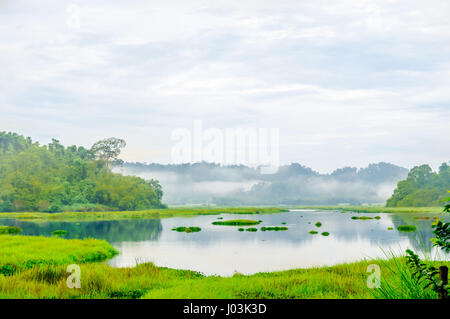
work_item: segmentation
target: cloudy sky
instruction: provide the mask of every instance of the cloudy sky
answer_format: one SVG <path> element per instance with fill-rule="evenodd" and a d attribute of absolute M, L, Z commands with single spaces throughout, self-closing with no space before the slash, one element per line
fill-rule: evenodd
<path fill-rule="evenodd" d="M 171 162 L 172 133 L 175 128 L 193 128 L 193 120 L 202 120 L 204 128 L 280 128 L 280 159 L 282 163 L 299 162 L 324 173 L 346 165 L 362 167 L 372 162 L 386 161 L 407 167 L 427 163 L 436 169 L 441 162 L 450 160 L 449 142 L 450 98 L 450 0 L 410 1 L 318 0 L 274 1 L 194 1 L 80 1 L 42 1 L 0 0 L 0 131 L 14 131 L 47 144 L 53 136 L 66 145 L 76 144 L 88 147 L 101 138 L 113 136 L 124 138 L 128 144 L 121 157 L 127 161 Z"/>

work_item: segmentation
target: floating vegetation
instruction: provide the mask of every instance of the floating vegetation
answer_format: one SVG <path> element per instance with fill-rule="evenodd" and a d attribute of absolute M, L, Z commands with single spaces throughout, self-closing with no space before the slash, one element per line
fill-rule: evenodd
<path fill-rule="evenodd" d="M 315 234 L 318 234 L 318 232 L 313 230 L 308 233 L 313 235 Z"/>
<path fill-rule="evenodd" d="M 391 227 L 386 228 L 389 230 L 393 230 L 395 228 Z"/>
<path fill-rule="evenodd" d="M 331 234 L 328 232 L 322 232 L 321 235 L 325 236 L 329 236 Z"/>
<path fill-rule="evenodd" d="M 286 225 L 286 222 L 282 222 L 281 224 Z"/>
<path fill-rule="evenodd" d="M 56 230 L 52 232 L 52 235 L 57 236 L 62 236 L 67 235 L 67 231 L 65 230 Z"/>
<path fill-rule="evenodd" d="M 200 232 L 201 230 L 201 228 L 199 227 L 189 226 L 191 227 L 176 227 L 172 228 L 172 231 L 183 232 L 189 233 L 196 232 Z"/>
<path fill-rule="evenodd" d="M 320 222 L 318 222 L 314 225 L 317 227 L 321 227 L 322 225 L 322 223 Z"/>
<path fill-rule="evenodd" d="M 223 218 L 224 217 L 219 217 L 216 219 L 222 220 Z"/>
<path fill-rule="evenodd" d="M 397 227 L 398 231 L 405 232 L 412 232 L 416 231 L 417 228 L 415 226 L 411 225 L 401 225 Z"/>
<path fill-rule="evenodd" d="M 247 228 L 246 231 L 253 232 L 257 232 L 257 228 L 252 228 L 254 227 L 250 228 Z"/>
<path fill-rule="evenodd" d="M 379 220 L 382 218 L 379 216 L 372 217 L 364 216 L 359 217 L 357 216 L 352 216 L 351 219 L 356 220 L 369 220 L 374 219 Z"/>
<path fill-rule="evenodd" d="M 246 230 L 244 228 L 240 228 L 239 227 L 238 231 L 242 232 Z"/>
<path fill-rule="evenodd" d="M 413 219 L 422 220 L 436 220 L 437 218 L 438 217 L 423 216 L 417 216 L 412 218 L 415 218 Z"/>
<path fill-rule="evenodd" d="M 218 221 L 212 222 L 213 225 L 233 226 L 244 226 L 257 225 L 261 223 L 261 221 L 252 220 L 244 219 L 238 219 L 236 220 Z"/>
<path fill-rule="evenodd" d="M 17 234 L 22 232 L 22 229 L 20 227 L 10 226 L 0 226 L 0 234 Z"/>
<path fill-rule="evenodd" d="M 263 227 L 262 226 L 261 231 L 284 231 L 288 230 L 288 227 L 282 227 L 277 226 L 273 227 Z"/>

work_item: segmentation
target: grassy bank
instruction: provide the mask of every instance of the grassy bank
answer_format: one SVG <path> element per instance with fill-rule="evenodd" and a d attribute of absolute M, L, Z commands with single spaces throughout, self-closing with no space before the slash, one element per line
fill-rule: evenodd
<path fill-rule="evenodd" d="M 368 213 L 443 213 L 443 207 L 396 207 L 374 206 L 301 206 L 294 209 L 310 209 L 331 210 L 335 210 L 345 212 Z"/>
<path fill-rule="evenodd" d="M 82 263 L 100 261 L 110 258 L 118 253 L 110 244 L 103 240 L 89 239 L 80 240 L 76 239 L 68 240 L 55 237 L 21 236 L 0 235 L 0 274 L 6 275 L 10 275 L 24 269 L 31 268 L 37 265 L 62 265 L 74 263 Z"/>
<path fill-rule="evenodd" d="M 250 207 L 236 208 L 226 208 L 179 208 L 157 209 L 138 211 L 125 211 L 103 212 L 73 212 L 51 213 L 32 212 L 0 213 L 0 218 L 13 218 L 17 219 L 38 221 L 41 220 L 45 221 L 48 220 L 68 221 L 79 220 L 108 220 L 131 219 L 150 219 L 174 217 L 186 217 L 200 215 L 218 215 L 223 213 L 230 214 L 259 214 L 272 213 L 287 212 L 287 209 L 275 208 L 254 208 Z"/>
<path fill-rule="evenodd" d="M 394 292 L 389 298 L 436 298 L 434 292 L 413 285 L 410 292 L 405 284 L 404 273 L 394 273 L 389 268 L 395 269 L 395 263 L 406 269 L 403 258 L 386 261 L 364 261 L 328 267 L 292 270 L 279 272 L 263 273 L 247 276 L 237 274 L 232 277 L 207 277 L 195 272 L 157 267 L 150 263 L 143 264 L 129 268 L 113 268 L 103 263 L 81 264 L 81 289 L 69 289 L 66 285 L 67 274 L 65 265 L 39 265 L 18 272 L 12 276 L 0 276 L 0 298 L 138 298 L 175 298 L 179 299 L 204 298 L 218 299 L 222 298 L 277 299 L 285 298 L 289 299 L 324 298 L 342 299 L 351 298 L 386 298 L 382 290 Z M 382 289 L 369 289 L 366 283 L 369 275 L 366 271 L 368 264 L 379 263 L 382 273 Z M 385 289 L 391 285 L 394 289 Z"/>
<path fill-rule="evenodd" d="M 83 240 L 12 235 L 0 235 L 0 298 L 182 298 L 299 298 L 387 298 L 436 298 L 435 293 L 422 287 L 415 282 L 403 258 L 392 258 L 388 260 L 374 260 L 343 264 L 330 267 L 321 267 L 257 274 L 248 276 L 239 274 L 229 277 L 205 276 L 197 272 L 157 267 L 150 263 L 143 264 L 128 268 L 114 268 L 104 263 L 94 262 L 107 259 L 115 255 L 116 251 L 105 241 L 90 239 Z M 382 281 L 382 289 L 368 289 L 367 284 L 367 268 L 369 264 L 377 264 L 381 267 Z M 81 289 L 73 289 L 67 288 L 67 264 L 78 263 L 81 268 Z"/>

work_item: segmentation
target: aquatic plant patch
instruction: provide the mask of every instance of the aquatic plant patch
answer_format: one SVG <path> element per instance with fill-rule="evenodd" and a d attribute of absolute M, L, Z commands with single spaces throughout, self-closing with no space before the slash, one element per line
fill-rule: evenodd
<path fill-rule="evenodd" d="M 20 227 L 10 226 L 0 226 L 0 234 L 18 234 L 22 232 L 22 229 Z"/>
<path fill-rule="evenodd" d="M 356 220 L 370 220 L 374 219 L 378 220 L 382 218 L 379 216 L 372 217 L 364 216 L 352 216 L 351 219 Z"/>
<path fill-rule="evenodd" d="M 275 227 L 261 227 L 261 231 L 284 231 L 288 230 L 288 227 L 280 226 L 282 227 L 278 226 L 273 226 Z"/>
<path fill-rule="evenodd" d="M 65 239 L 57 237 L 27 236 L 18 235 L 14 236 L 6 235 L 0 235 L 0 270 L 11 270 L 7 272 L 14 272 L 18 269 L 23 269 L 30 268 L 36 265 L 41 265 L 50 264 L 54 265 L 102 261 L 114 256 L 118 253 L 110 244 L 103 240 L 91 239 Z"/>
<path fill-rule="evenodd" d="M 67 231 L 65 230 L 56 230 L 52 232 L 52 235 L 57 236 L 63 236 L 67 234 Z"/>
<path fill-rule="evenodd" d="M 252 220 L 244 219 L 235 219 L 237 220 L 218 221 L 212 222 L 213 225 L 232 226 L 246 226 L 257 225 L 261 223 L 261 221 Z"/>
<path fill-rule="evenodd" d="M 176 227 L 172 228 L 172 231 L 182 232 L 191 233 L 196 232 L 200 232 L 201 230 L 201 228 L 199 227 L 189 226 L 191 227 Z"/>
<path fill-rule="evenodd" d="M 415 226 L 411 225 L 401 225 L 397 227 L 398 231 L 405 232 L 412 232 L 416 231 L 417 228 Z"/>

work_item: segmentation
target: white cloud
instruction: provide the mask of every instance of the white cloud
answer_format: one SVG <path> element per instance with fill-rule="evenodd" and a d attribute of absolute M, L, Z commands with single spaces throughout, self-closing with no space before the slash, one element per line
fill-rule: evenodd
<path fill-rule="evenodd" d="M 172 129 L 182 126 L 191 128 L 193 119 L 201 119 L 210 127 L 255 126 L 281 128 L 281 159 L 286 162 L 298 161 L 324 172 L 346 164 L 361 166 L 384 159 L 407 167 L 425 162 L 436 166 L 450 156 L 441 146 L 450 142 L 445 125 L 450 117 L 450 3 L 442 1 L 324 1 L 190 1 L 130 1 L 126 3 L 85 0 L 31 3 L 23 1 L 2 1 L 0 5 L 0 129 L 14 131 L 35 137 L 46 143 L 52 135 L 67 143 L 89 144 L 104 136 L 119 135 L 130 141 L 123 158 L 135 161 L 169 161 Z M 80 6 L 80 29 L 70 29 L 67 25 L 67 7 L 70 3 Z"/>

